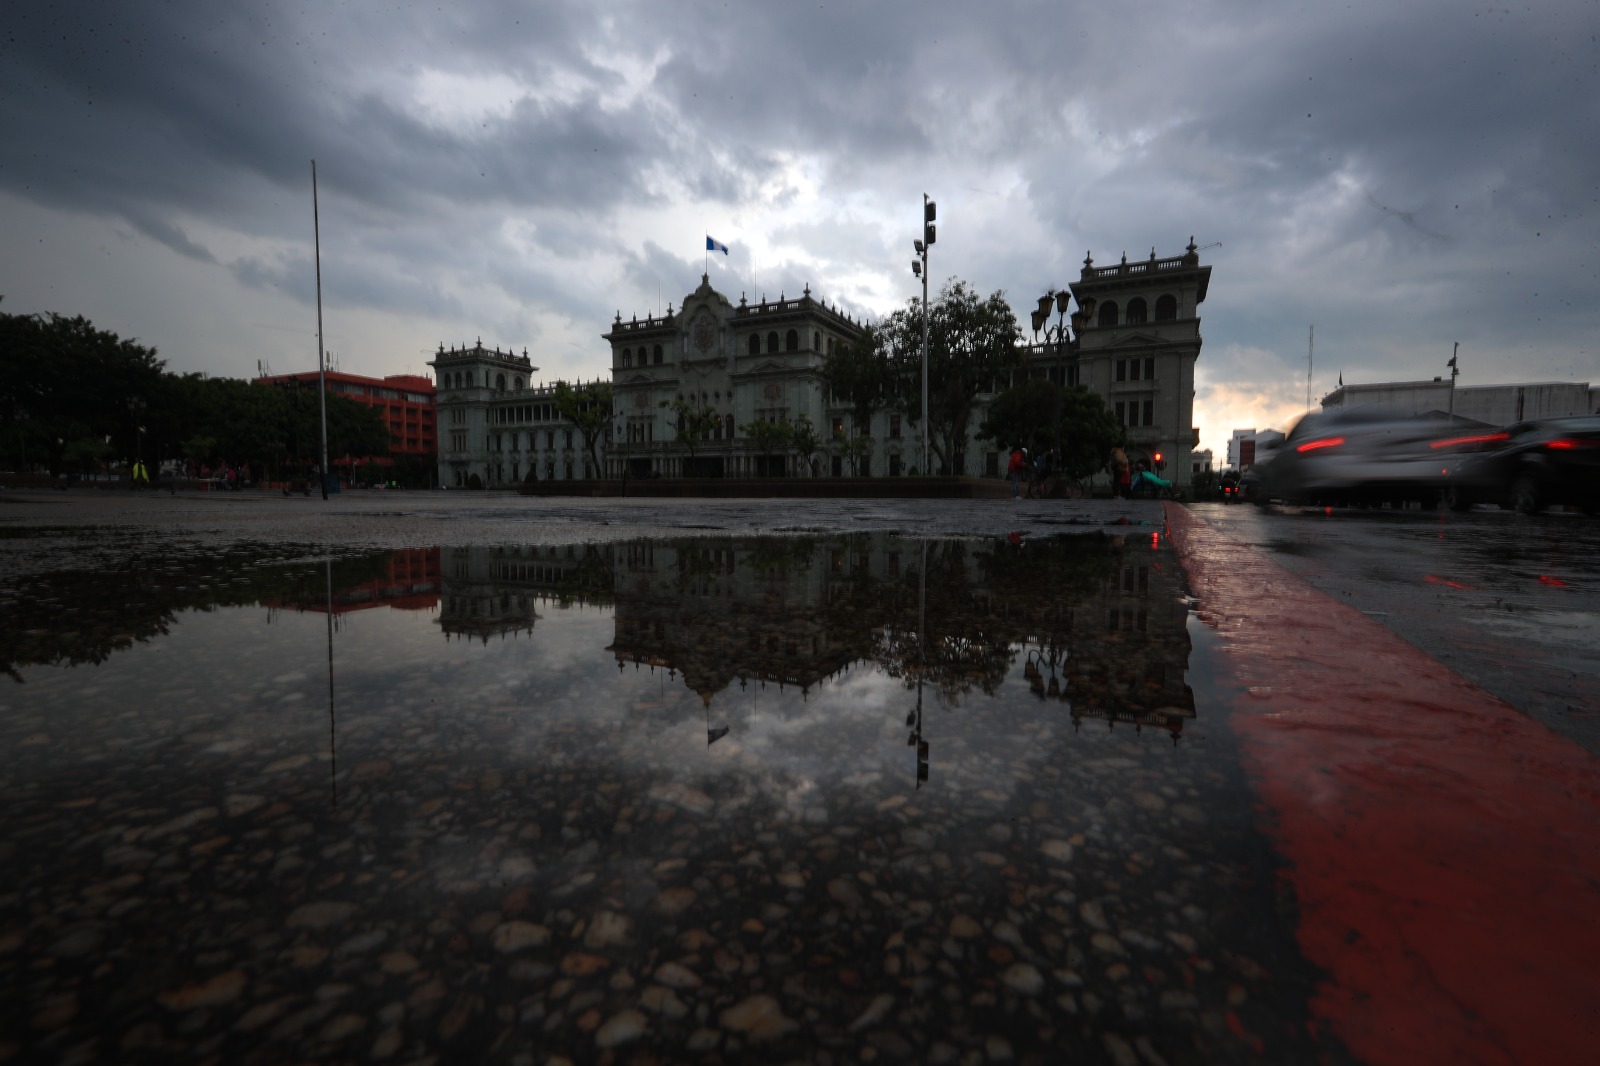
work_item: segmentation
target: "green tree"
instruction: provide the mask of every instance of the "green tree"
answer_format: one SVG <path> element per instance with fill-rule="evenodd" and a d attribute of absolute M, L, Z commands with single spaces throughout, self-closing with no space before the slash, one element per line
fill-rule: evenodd
<path fill-rule="evenodd" d="M 596 477 L 601 470 L 597 451 L 598 443 L 612 422 L 614 406 L 614 390 L 610 381 L 599 381 L 575 387 L 563 380 L 556 383 L 555 404 L 559 416 L 574 425 L 582 435 Z"/>
<path fill-rule="evenodd" d="M 859 475 L 861 462 L 871 453 L 873 442 L 872 437 L 865 435 L 851 435 L 841 431 L 834 434 L 832 440 L 832 448 L 850 468 L 852 475 Z"/>
<path fill-rule="evenodd" d="M 964 471 L 969 424 L 978 398 L 1024 362 L 1020 328 L 1002 290 L 983 299 L 962 280 L 950 279 L 929 308 L 928 374 L 929 400 L 925 432 L 943 475 Z M 893 371 L 897 404 L 918 425 L 925 423 L 921 400 L 922 350 L 922 306 L 914 299 L 893 314 L 874 331 L 877 354 Z"/>
<path fill-rule="evenodd" d="M 777 422 L 765 419 L 758 419 L 739 427 L 740 432 L 751 439 L 765 460 L 764 465 L 767 476 L 772 476 L 772 464 L 771 460 L 773 453 L 786 449 L 791 445 L 794 437 L 794 429 L 786 422 Z"/>
<path fill-rule="evenodd" d="M 139 418 L 132 401 L 148 399 L 160 386 L 163 365 L 155 350 L 94 327 L 86 318 L 52 314 L 0 315 L 0 419 L 4 419 L 0 447 L 15 448 L 17 464 L 44 460 L 51 473 L 60 472 L 69 444 L 80 462 L 94 440 L 104 447 L 110 437 L 109 455 L 132 457 L 137 448 Z"/>
<path fill-rule="evenodd" d="M 896 394 L 897 378 L 886 347 L 888 339 L 882 336 L 879 328 L 868 325 L 854 341 L 838 345 L 826 358 L 823 369 L 823 378 L 831 396 L 850 405 L 854 424 L 859 427 L 870 427 L 874 414 L 892 403 Z M 920 331 L 917 337 L 917 352 L 920 359 Z M 920 324 L 920 303 L 917 318 Z"/>
<path fill-rule="evenodd" d="M 790 445 L 797 454 L 801 466 L 805 467 L 805 473 L 809 474 L 812 457 L 823 449 L 824 444 L 809 416 L 801 414 L 796 419 L 792 427 Z"/>
<path fill-rule="evenodd" d="M 660 401 L 659 407 L 672 409 L 676 417 L 674 422 L 675 440 L 687 449 L 689 456 L 686 466 L 688 476 L 697 476 L 699 472 L 696 450 L 699 443 L 709 438 L 717 427 L 719 419 L 715 407 L 701 403 L 675 399 Z"/>
<path fill-rule="evenodd" d="M 1103 467 L 1110 449 L 1125 442 L 1125 431 L 1097 394 L 1080 385 L 1060 387 L 1044 379 L 1029 379 L 993 397 L 977 435 L 1003 446 L 1021 445 L 1039 453 L 1057 449 L 1057 472 L 1075 478 L 1088 477 Z M 1061 439 L 1057 439 L 1058 411 Z"/>

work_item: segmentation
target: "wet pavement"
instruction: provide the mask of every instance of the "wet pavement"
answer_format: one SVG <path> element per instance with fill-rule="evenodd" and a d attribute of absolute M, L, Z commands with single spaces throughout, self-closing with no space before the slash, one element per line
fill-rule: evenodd
<path fill-rule="evenodd" d="M 1337 603 L 1272 562 L 1317 554 L 1255 550 L 1180 509 L 1151 504 L 859 501 L 563 501 L 448 494 L 376 494 L 331 501 L 15 496 L 0 508 L 0 822 L 0 1061 L 393 1062 L 1259 1062 L 1569 1061 L 1597 1030 L 1592 997 L 1595 759 L 1393 636 L 1378 613 Z"/>
<path fill-rule="evenodd" d="M 278 546 L 145 553 L 117 568 L 27 574 L 5 588 L 13 676 L 3 698 L 5 864 L 15 875 L 5 936 L 6 1032 L 29 1034 L 4 1050 L 29 1061 L 102 1061 L 144 1056 L 243 1062 L 374 1059 L 626 1061 L 640 1047 L 673 1061 L 1059 1061 L 1062 1054 L 1112 1061 L 1312 1061 L 1333 1045 L 1307 1033 L 1304 1006 L 1311 984 L 1227 728 L 1199 713 L 1189 682 L 1189 613 L 1174 555 L 1157 532 L 927 541 L 894 535 L 632 540 L 609 545 L 451 546 L 309 559 Z"/>
<path fill-rule="evenodd" d="M 1530 517 L 1484 508 L 1465 514 L 1431 510 L 1268 508 L 1210 503 L 1190 508 L 1232 539 L 1256 547 L 1313 586 L 1358 609 L 1452 669 L 1556 731 L 1600 755 L 1600 521 L 1576 514 L 1549 513 Z"/>

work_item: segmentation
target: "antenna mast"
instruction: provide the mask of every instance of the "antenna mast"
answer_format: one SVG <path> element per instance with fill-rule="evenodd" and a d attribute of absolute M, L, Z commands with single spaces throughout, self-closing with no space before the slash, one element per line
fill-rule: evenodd
<path fill-rule="evenodd" d="M 1305 411 L 1310 412 L 1314 342 L 1314 324 L 1308 327 L 1308 363 Z"/>

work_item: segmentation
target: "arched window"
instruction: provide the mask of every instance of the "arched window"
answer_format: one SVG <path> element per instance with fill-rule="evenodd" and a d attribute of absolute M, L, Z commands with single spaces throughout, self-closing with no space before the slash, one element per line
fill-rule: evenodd
<path fill-rule="evenodd" d="M 653 356 L 653 360 L 656 365 L 661 365 L 663 362 L 663 350 L 660 344 L 654 346 Z"/>
<path fill-rule="evenodd" d="M 1126 311 L 1125 324 L 1144 324 L 1147 320 L 1147 305 L 1143 298 L 1136 297 L 1129 301 Z"/>
<path fill-rule="evenodd" d="M 506 385 L 505 375 L 503 373 L 496 376 L 496 389 L 501 392 L 505 391 Z"/>
<path fill-rule="evenodd" d="M 1101 327 L 1115 327 L 1118 323 L 1118 305 L 1112 301 L 1104 301 L 1099 306 L 1097 325 Z"/>
<path fill-rule="evenodd" d="M 768 334 L 767 341 L 767 349 L 768 353 L 776 353 L 780 350 L 779 345 L 779 335 L 774 331 Z"/>
<path fill-rule="evenodd" d="M 796 330 L 790 329 L 786 335 L 786 351 L 797 351 L 799 348 L 799 336 Z"/>
<path fill-rule="evenodd" d="M 1177 302 L 1174 296 L 1170 294 L 1164 294 L 1157 299 L 1155 307 L 1155 321 L 1159 322 L 1176 320 L 1177 315 Z"/>
<path fill-rule="evenodd" d="M 521 391 L 523 387 L 523 379 L 519 377 L 514 379 L 514 387 L 517 391 Z"/>
<path fill-rule="evenodd" d="M 749 336 L 748 345 L 748 354 L 753 355 L 759 355 L 761 352 L 761 344 L 759 334 L 753 334 Z"/>
<path fill-rule="evenodd" d="M 632 356 L 631 349 L 626 348 L 622 350 L 620 366 L 627 368 L 632 367 Z"/>

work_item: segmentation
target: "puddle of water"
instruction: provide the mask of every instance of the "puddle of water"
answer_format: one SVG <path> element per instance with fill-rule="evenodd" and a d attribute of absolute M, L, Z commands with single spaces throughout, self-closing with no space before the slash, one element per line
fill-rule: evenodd
<path fill-rule="evenodd" d="M 611 1047 L 650 1046 L 673 1058 L 941 1059 L 1160 1056 L 1169 1061 L 1311 1060 L 1320 1053 L 1302 1025 L 1307 984 L 1229 732 L 1192 697 L 1188 612 L 1175 557 L 1158 535 L 1009 542 L 860 535 L 421 550 L 317 559 L 296 548 L 145 556 L 117 570 L 26 576 L 0 591 L 0 654 L 17 682 L 0 688 L 0 859 L 12 873 L 0 968 L 9 987 L 3 1026 L 45 1052 L 84 1047 L 100 1057 L 394 1054 L 519 1061 L 563 1048 L 583 1059 Z"/>

